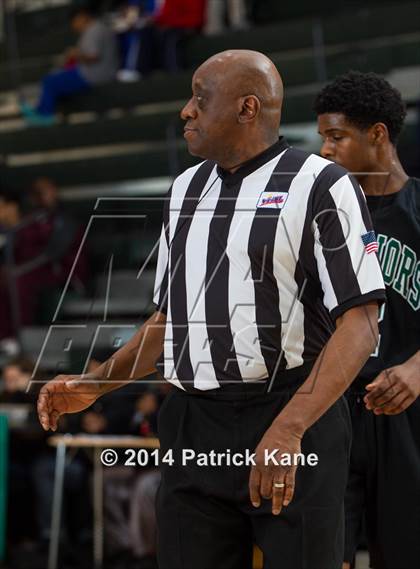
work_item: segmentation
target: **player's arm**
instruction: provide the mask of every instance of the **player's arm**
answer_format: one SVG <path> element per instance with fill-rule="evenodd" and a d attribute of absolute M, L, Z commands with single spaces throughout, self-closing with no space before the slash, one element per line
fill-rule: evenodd
<path fill-rule="evenodd" d="M 406 410 L 420 395 L 420 350 L 405 362 L 382 371 L 371 384 L 367 385 L 368 393 L 364 399 L 367 409 L 371 410 L 377 415 L 383 414 L 392 415 L 398 414 Z"/>
<path fill-rule="evenodd" d="M 252 468 L 250 480 L 250 494 L 253 505 L 259 507 L 261 497 L 273 499 L 272 512 L 279 515 L 282 507 L 288 505 L 293 497 L 295 482 L 296 467 L 270 466 L 265 465 L 265 453 L 278 448 L 278 456 L 284 453 L 292 456 L 301 452 L 301 440 L 305 433 L 345 391 L 357 375 L 376 346 L 378 337 L 378 305 L 376 301 L 349 309 L 336 320 L 336 330 L 318 357 L 308 378 L 277 417 L 265 434 L 256 450 L 256 458 L 257 466 Z M 275 482 L 284 483 L 284 487 L 277 490 L 272 488 Z"/>
<path fill-rule="evenodd" d="M 59 416 L 68 413 L 74 413 L 84 410 L 94 403 L 99 397 L 130 382 L 148 375 L 156 370 L 156 362 L 163 350 L 163 345 L 166 320 L 166 315 L 161 312 L 155 312 L 141 327 L 132 339 L 106 361 L 93 373 L 81 375 L 60 375 L 44 385 L 40 391 L 37 407 L 40 423 L 45 430 L 51 429 L 55 432 Z"/>

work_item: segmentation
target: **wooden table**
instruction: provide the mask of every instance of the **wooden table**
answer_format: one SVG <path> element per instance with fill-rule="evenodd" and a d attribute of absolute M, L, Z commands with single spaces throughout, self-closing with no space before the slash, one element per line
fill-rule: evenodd
<path fill-rule="evenodd" d="M 93 449 L 93 503 L 94 509 L 93 530 L 94 568 L 99 569 L 103 566 L 103 473 L 102 467 L 101 456 L 103 449 L 132 448 L 155 449 L 159 448 L 159 441 L 155 438 L 128 436 L 86 435 L 88 434 L 74 435 L 52 435 L 48 440 L 50 445 L 56 447 L 56 458 L 53 497 L 51 531 L 48 561 L 48 569 L 57 569 L 59 543 L 63 494 L 63 489 L 66 453 L 67 448 L 79 448 Z"/>

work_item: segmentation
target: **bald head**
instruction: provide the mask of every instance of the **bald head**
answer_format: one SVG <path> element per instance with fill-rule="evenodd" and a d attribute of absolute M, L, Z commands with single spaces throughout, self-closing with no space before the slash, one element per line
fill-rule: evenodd
<path fill-rule="evenodd" d="M 274 63 L 266 56 L 260 52 L 249 50 L 228 50 L 219 53 L 211 57 L 207 60 L 198 68 L 197 72 L 210 73 L 219 84 L 234 87 L 236 87 L 239 92 L 244 88 L 264 98 L 272 99 L 281 104 L 283 93 L 283 87 L 281 77 Z M 238 82 L 235 86 L 231 84 L 232 79 Z"/>
<path fill-rule="evenodd" d="M 193 97 L 184 108 L 181 114 L 182 118 L 187 121 L 186 130 L 186 137 L 191 153 L 202 157 L 218 159 L 221 151 L 224 155 L 231 150 L 235 153 L 238 147 L 243 147 L 250 140 L 254 141 L 255 152 L 262 147 L 272 144 L 278 137 L 283 96 L 283 85 L 279 72 L 271 60 L 262 53 L 248 50 L 229 50 L 214 55 L 202 64 L 194 74 L 192 82 Z M 205 135 L 212 147 L 203 148 L 202 143 Z M 196 144 L 202 146 L 196 150 Z M 247 153 L 253 153 L 252 147 Z"/>
<path fill-rule="evenodd" d="M 259 118 L 269 127 L 270 123 L 278 130 L 280 123 L 281 108 L 283 99 L 283 86 L 281 77 L 274 63 L 266 56 L 260 52 L 248 50 L 229 50 L 216 54 L 210 58 L 199 67 L 196 73 L 200 75 L 204 74 L 217 85 L 218 89 L 227 97 L 239 97 L 247 95 L 253 95 L 258 99 L 261 105 Z"/>

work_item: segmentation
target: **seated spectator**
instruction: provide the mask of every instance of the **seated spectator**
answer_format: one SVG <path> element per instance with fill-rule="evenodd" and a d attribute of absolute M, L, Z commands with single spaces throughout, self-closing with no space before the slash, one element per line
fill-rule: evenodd
<path fill-rule="evenodd" d="M 138 398 L 135 405 L 135 411 L 131 422 L 133 429 L 133 434 L 145 437 L 150 436 L 157 436 L 157 415 L 159 404 L 158 398 L 155 392 L 151 391 L 146 391 L 143 395 Z"/>
<path fill-rule="evenodd" d="M 54 182 L 46 178 L 39 178 L 34 183 L 29 194 L 32 207 L 30 214 L 20 220 L 19 224 L 13 226 L 13 238 L 14 264 L 20 268 L 21 274 L 17 277 L 14 284 L 19 305 L 19 323 L 13 322 L 12 317 L 9 276 L 5 265 L 0 276 L 0 302 L 2 306 L 2 317 L 0 321 L 0 339 L 14 336 L 18 330 L 13 329 L 17 325 L 32 325 L 35 320 L 41 296 L 63 285 L 68 277 L 78 251 L 83 229 L 63 209 L 59 201 L 58 189 Z M 71 285 L 75 289 L 83 293 L 87 272 L 87 260 L 85 252 L 81 251 L 73 271 Z"/>
<path fill-rule="evenodd" d="M 13 196 L 8 194 L 6 192 L 0 195 L 0 234 L 6 232 L 10 229 L 17 225 L 20 219 L 20 210 L 19 205 L 17 201 Z M 0 245 L 1 246 L 3 242 L 1 242 Z"/>
<path fill-rule="evenodd" d="M 41 255 L 41 260 L 50 265 L 49 269 L 57 284 L 62 284 L 68 276 L 79 248 L 83 232 L 83 228 L 66 210 L 60 200 L 58 188 L 54 181 L 46 177 L 39 177 L 33 183 L 28 193 L 29 205 L 29 215 L 37 216 L 37 223 L 32 224 L 22 232 L 16 243 L 16 260 L 18 264 Z M 72 276 L 72 284 L 79 292 L 83 292 L 87 274 L 87 258 L 82 250 Z"/>
<path fill-rule="evenodd" d="M 87 454 L 81 450 L 68 453 L 69 459 L 66 464 L 64 482 L 64 535 L 68 536 L 68 546 L 75 550 L 75 545 L 84 547 L 90 541 L 91 533 L 91 498 L 88 485 L 91 468 L 91 463 Z M 62 418 L 59 425 L 61 432 L 76 434 L 84 433 L 92 435 L 113 434 L 128 434 L 130 429 L 130 418 L 132 413 L 129 405 L 131 398 L 123 392 L 110 393 L 84 412 L 77 415 L 70 415 Z M 43 453 L 36 459 L 33 470 L 36 501 L 36 518 L 42 543 L 48 543 L 51 531 L 52 491 L 55 471 L 55 453 L 50 450 Z M 94 371 L 101 363 L 111 355 L 108 350 L 96 350 L 87 365 L 87 373 Z"/>
<path fill-rule="evenodd" d="M 34 400 L 33 395 L 27 392 L 34 366 L 32 361 L 28 358 L 20 356 L 9 361 L 3 369 L 2 374 L 0 397 L 0 403 L 8 403 L 12 404 L 27 403 L 33 404 Z"/>
<path fill-rule="evenodd" d="M 155 508 L 155 504 L 161 476 L 157 468 L 148 470 L 137 475 L 132 492 L 129 525 L 130 535 L 132 543 L 132 553 L 135 560 L 140 561 L 144 561 L 149 560 L 156 555 L 156 548 L 157 528 Z"/>
<path fill-rule="evenodd" d="M 155 503 L 156 495 L 160 480 L 159 470 L 152 464 L 148 467 L 133 467 L 115 466 L 104 471 L 104 490 L 105 498 L 104 503 L 106 540 L 108 551 L 113 560 L 113 566 L 117 567 L 119 559 L 122 567 L 126 567 L 130 559 L 135 561 L 135 566 L 143 566 L 142 562 L 151 562 L 156 550 L 156 530 Z M 141 436 L 156 436 L 159 401 L 155 392 L 147 388 L 144 393 L 137 397 L 131 417 L 130 430 L 133 434 Z"/>
<path fill-rule="evenodd" d="M 106 27 L 104 23 L 95 17 L 93 12 L 87 8 L 79 7 L 72 11 L 70 20 L 72 29 L 80 38 L 77 46 L 69 49 L 66 54 L 65 68 L 47 75 L 43 80 L 41 94 L 38 104 L 33 108 L 22 102 L 21 109 L 28 123 L 41 126 L 54 123 L 57 102 L 60 98 L 70 96 L 90 89 L 95 86 L 114 80 L 118 65 L 118 58 L 116 40 L 111 30 Z"/>
<path fill-rule="evenodd" d="M 19 222 L 21 218 L 21 213 L 18 201 L 10 194 L 5 191 L 0 194 L 0 273 L 1 271 L 1 266 L 4 262 L 6 253 L 5 250 L 8 238 L 8 234 Z M 1 281 L 1 274 L 0 279 Z"/>
<path fill-rule="evenodd" d="M 1 374 L 1 380 L 0 403 L 6 407 L 22 409 L 18 424 L 15 420 L 10 428 L 9 436 L 8 469 L 7 522 L 7 541 L 9 548 L 8 555 L 13 559 L 18 547 L 29 541 L 34 542 L 37 536 L 34 531 L 35 507 L 31 471 L 34 458 L 45 445 L 45 435 L 39 427 L 35 414 L 35 396 L 27 391 L 31 379 L 34 366 L 32 361 L 24 356 L 20 356 L 9 361 L 4 367 Z M 22 412 L 26 408 L 26 413 Z"/>
<path fill-rule="evenodd" d="M 79 561 L 91 547 L 91 539 L 92 517 L 90 483 L 91 463 L 87 455 L 80 450 L 76 450 L 67 452 L 67 458 L 64 470 L 63 495 L 63 504 L 61 536 L 66 554 L 71 556 L 74 561 Z M 37 530 L 39 547 L 44 556 L 47 553 L 51 534 L 53 495 L 52 489 L 54 485 L 56 462 L 56 451 L 51 447 L 46 446 L 33 457 L 33 464 L 30 470 L 35 498 L 35 525 Z M 58 434 L 69 433 L 74 435 L 80 433 L 80 417 L 68 416 L 61 420 L 58 429 Z"/>
<path fill-rule="evenodd" d="M 2 312 L 0 320 L 0 342 L 2 351 L 8 351 L 2 347 L 8 343 L 8 338 L 12 343 L 16 342 L 12 338 L 14 334 L 11 311 L 11 306 L 10 291 L 13 283 L 11 282 L 9 273 L 7 269 L 7 263 L 9 259 L 11 247 L 11 241 L 14 229 L 17 227 L 21 219 L 21 213 L 19 204 L 7 192 L 3 192 L 0 196 L 0 303 L 2 306 Z"/>

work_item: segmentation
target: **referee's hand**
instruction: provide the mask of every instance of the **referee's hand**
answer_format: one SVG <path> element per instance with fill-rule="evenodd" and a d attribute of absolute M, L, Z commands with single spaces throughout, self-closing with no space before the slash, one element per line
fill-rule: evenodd
<path fill-rule="evenodd" d="M 292 501 L 295 485 L 295 477 L 297 468 L 294 464 L 293 457 L 301 453 L 301 435 L 282 427 L 276 423 L 268 429 L 257 447 L 255 461 L 257 466 L 252 466 L 249 483 L 250 496 L 253 507 L 259 507 L 261 503 L 261 498 L 272 500 L 272 511 L 273 515 L 279 515 L 283 506 L 287 506 Z M 289 455 L 292 466 L 280 465 L 281 458 Z M 274 451 L 275 461 L 271 460 Z M 288 460 L 282 460 L 283 464 Z"/>
<path fill-rule="evenodd" d="M 49 430 L 56 431 L 59 417 L 64 414 L 82 411 L 92 405 L 98 397 L 97 378 L 90 374 L 84 374 L 83 376 L 73 375 L 59 375 L 44 385 L 40 391 L 37 404 L 37 409 L 39 420 L 44 430 Z"/>

